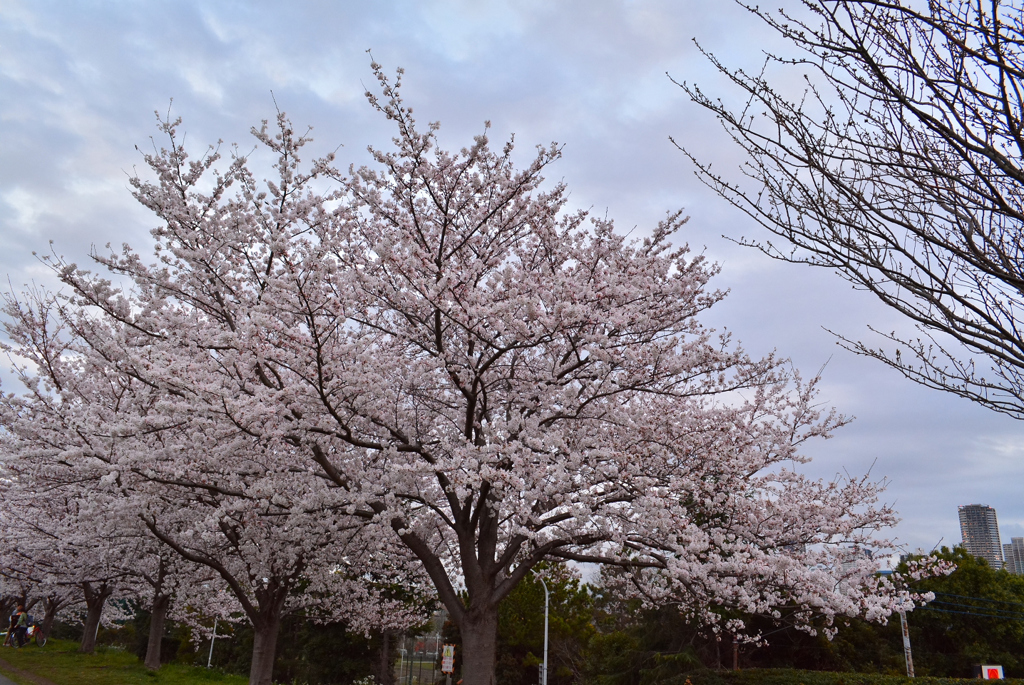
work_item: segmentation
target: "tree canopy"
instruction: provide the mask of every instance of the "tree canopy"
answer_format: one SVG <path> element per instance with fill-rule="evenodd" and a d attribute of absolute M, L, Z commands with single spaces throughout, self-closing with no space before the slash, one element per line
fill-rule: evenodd
<path fill-rule="evenodd" d="M 263 621 L 264 607 L 282 607 L 297 584 L 325 593 L 339 568 L 355 568 L 348 597 L 363 600 L 358 588 L 375 563 L 409 579 L 425 575 L 462 634 L 466 685 L 494 683 L 499 605 L 539 563 L 553 558 L 621 567 L 621 590 L 677 610 L 714 631 L 744 632 L 745 621 L 718 608 L 788 617 L 799 624 L 849 614 L 881 619 L 911 594 L 873 572 L 857 545 L 889 546 L 876 532 L 895 522 L 893 510 L 877 503 L 881 485 L 864 476 L 815 481 L 798 472 L 804 441 L 826 437 L 846 419 L 817 405 L 815 386 L 779 357 L 751 358 L 733 341 L 702 326 L 698 317 L 724 295 L 707 287 L 718 268 L 671 242 L 686 220 L 676 211 L 639 239 L 628 240 L 607 220 L 567 211 L 564 185 L 544 186 L 542 172 L 561 155 L 557 145 L 541 147 L 523 168 L 516 168 L 511 141 L 495 151 L 484 134 L 456 154 L 437 148 L 436 123 L 420 129 L 394 83 L 374 64 L 380 91 L 368 99 L 398 129 L 392 151 L 371 150 L 375 165 L 339 172 L 330 156 L 303 163 L 308 138 L 296 132 L 284 114 L 254 131 L 259 150 L 273 155 L 273 179 L 258 180 L 256 156 L 234 151 L 226 164 L 215 147 L 194 159 L 182 143 L 178 121 L 160 120 L 165 145 L 144 156 L 151 176 L 131 179 L 136 198 L 159 217 L 152 261 L 129 248 L 91 256 L 108 274 L 98 275 L 58 256 L 48 260 L 68 293 L 11 300 L 6 313 L 11 352 L 26 360 L 26 395 L 5 401 L 13 453 L 26 467 L 25 479 L 63 473 L 81 496 L 123 506 L 179 556 L 217 571 L 257 629 L 251 683 L 269 683 L 277 621 Z"/>

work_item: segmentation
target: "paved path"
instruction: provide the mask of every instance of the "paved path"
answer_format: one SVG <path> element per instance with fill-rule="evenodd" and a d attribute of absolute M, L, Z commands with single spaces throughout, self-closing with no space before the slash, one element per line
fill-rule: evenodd
<path fill-rule="evenodd" d="M 55 685 L 52 681 L 19 669 L 2 659 L 0 659 L 0 685 L 18 685 L 11 680 L 3 675 L 4 673 L 16 675 L 37 685 Z"/>

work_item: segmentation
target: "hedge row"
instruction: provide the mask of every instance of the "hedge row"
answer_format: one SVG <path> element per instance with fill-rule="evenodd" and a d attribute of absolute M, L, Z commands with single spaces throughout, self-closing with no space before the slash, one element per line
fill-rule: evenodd
<path fill-rule="evenodd" d="M 661 685 L 977 685 L 978 681 L 973 679 L 929 677 L 909 678 L 905 676 L 862 673 L 847 673 L 785 669 L 748 669 L 736 671 L 708 670 L 694 671 L 662 681 Z M 1008 679 L 1001 681 L 1001 685 L 1024 685 L 1024 679 Z"/>

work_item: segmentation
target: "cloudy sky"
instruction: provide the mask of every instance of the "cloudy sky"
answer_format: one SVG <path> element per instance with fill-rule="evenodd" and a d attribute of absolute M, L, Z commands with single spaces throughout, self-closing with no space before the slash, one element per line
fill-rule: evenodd
<path fill-rule="evenodd" d="M 749 15 L 733 4 L 695 0 L 453 0 L 264 2 L 163 0 L 0 0 L 0 269 L 14 289 L 52 281 L 31 253 L 53 250 L 83 264 L 91 247 L 125 242 L 144 250 L 155 219 L 131 199 L 127 181 L 155 132 L 154 110 L 181 117 L 194 150 L 221 139 L 251 147 L 250 127 L 275 114 L 275 102 L 298 126 L 312 126 L 317 153 L 338 149 L 339 162 L 364 163 L 368 144 L 386 148 L 392 135 L 387 123 L 366 104 L 363 91 L 374 84 L 367 49 L 387 69 L 406 68 L 404 95 L 421 122 L 440 120 L 442 144 L 462 148 L 491 120 L 493 141 L 514 135 L 521 150 L 558 140 L 565 154 L 547 176 L 568 184 L 572 205 L 614 218 L 621 229 L 643 234 L 667 211 L 684 208 L 692 219 L 679 239 L 723 265 L 716 284 L 731 293 L 705 323 L 732 331 L 752 354 L 778 351 L 809 376 L 823 368 L 822 400 L 857 419 L 832 439 L 809 447 L 814 475 L 871 473 L 890 482 L 886 495 L 904 518 L 894 533 L 909 550 L 960 542 L 956 505 L 980 502 L 997 508 L 1003 540 L 1024 534 L 1024 424 L 912 384 L 894 372 L 838 348 L 827 329 L 863 336 L 868 322 L 883 330 L 906 330 L 906 324 L 831 273 L 773 262 L 722 237 L 759 236 L 758 228 L 699 184 L 686 158 L 669 143 L 669 135 L 721 170 L 737 167 L 741 158 L 711 116 L 692 105 L 666 73 L 727 99 L 733 96 L 694 46 L 694 39 L 731 65 L 759 68 L 763 50 L 787 51 Z M 16 389 L 4 371 L 4 391 Z"/>

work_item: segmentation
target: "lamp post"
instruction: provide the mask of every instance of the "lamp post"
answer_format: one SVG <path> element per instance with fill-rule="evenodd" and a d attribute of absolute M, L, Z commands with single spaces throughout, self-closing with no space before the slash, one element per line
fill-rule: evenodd
<path fill-rule="evenodd" d="M 545 594 L 544 636 L 544 651 L 540 685 L 547 685 L 548 657 L 548 623 L 549 601 L 549 594 L 548 587 L 543 577 L 538 576 L 543 586 Z"/>

